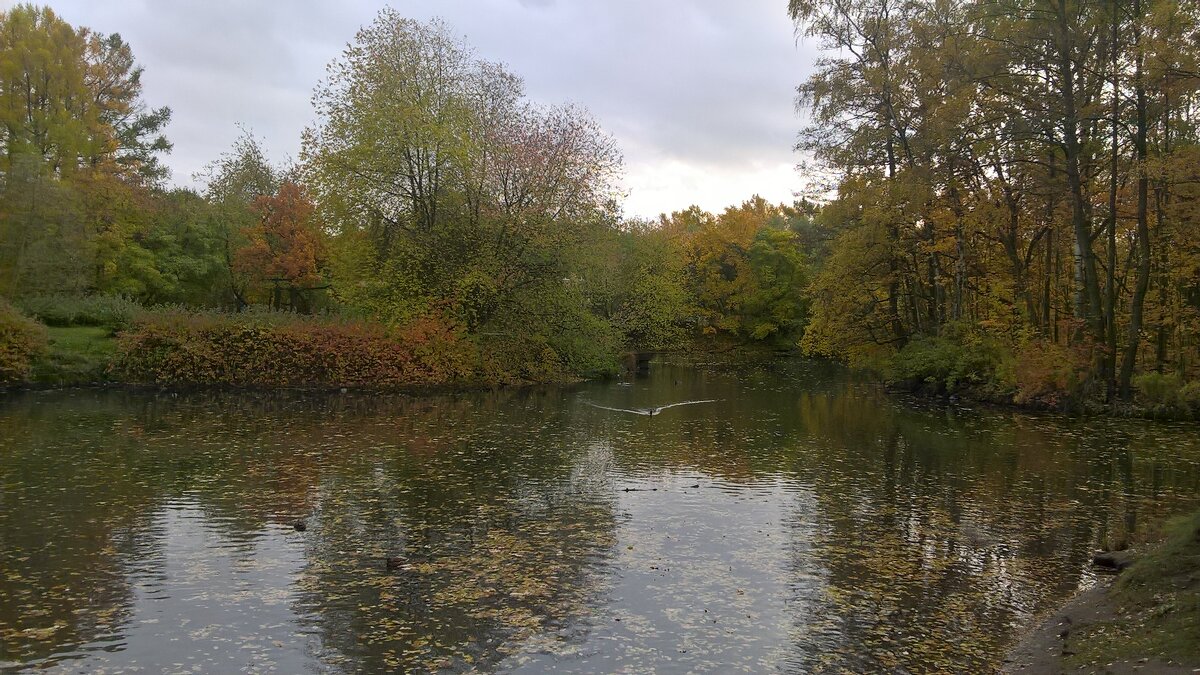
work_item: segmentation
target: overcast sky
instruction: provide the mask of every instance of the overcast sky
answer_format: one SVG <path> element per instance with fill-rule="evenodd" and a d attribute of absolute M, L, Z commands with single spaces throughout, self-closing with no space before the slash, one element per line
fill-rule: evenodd
<path fill-rule="evenodd" d="M 301 130 L 315 121 L 309 96 L 327 66 L 386 3 L 412 19 L 442 18 L 485 58 L 502 62 L 525 79 L 530 99 L 547 104 L 570 102 L 585 106 L 617 141 L 625 156 L 626 215 L 653 216 L 695 204 L 715 212 L 758 193 L 770 200 L 790 202 L 800 183 L 792 146 L 800 122 L 793 109 L 794 91 L 812 66 L 814 45 L 796 42 L 783 0 L 393 0 L 67 0 L 49 0 L 48 4 L 69 23 L 122 34 L 144 68 L 145 97 L 150 106 L 170 105 L 174 117 L 166 133 L 175 146 L 168 160 L 175 184 L 194 185 L 192 175 L 232 145 L 241 123 L 263 139 L 274 160 L 298 156 Z"/>

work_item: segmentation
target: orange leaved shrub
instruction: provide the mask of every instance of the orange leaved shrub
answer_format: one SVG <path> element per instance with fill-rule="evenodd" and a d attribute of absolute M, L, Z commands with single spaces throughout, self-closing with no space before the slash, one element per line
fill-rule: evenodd
<path fill-rule="evenodd" d="M 1093 353 L 1090 344 L 1069 347 L 1042 339 L 1028 341 L 1017 353 L 1013 376 L 1017 392 L 1013 402 L 1022 405 L 1030 405 L 1059 409 L 1075 404 L 1088 394 L 1088 389 L 1091 384 L 1089 367 L 1093 360 Z"/>
<path fill-rule="evenodd" d="M 208 384 L 256 387 L 342 387 L 395 388 L 444 384 L 471 378 L 477 357 L 474 345 L 451 324 L 435 315 L 398 330 L 363 322 L 325 320 L 285 315 L 159 314 L 144 316 L 118 337 L 118 351 L 112 367 L 114 376 L 128 382 L 159 385 Z"/>

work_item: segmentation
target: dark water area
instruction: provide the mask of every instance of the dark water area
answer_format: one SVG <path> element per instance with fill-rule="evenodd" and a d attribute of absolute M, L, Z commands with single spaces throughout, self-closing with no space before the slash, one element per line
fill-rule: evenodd
<path fill-rule="evenodd" d="M 799 360 L 738 367 L 656 363 L 650 376 L 632 381 L 415 398 L 360 395 L 165 394 L 90 390 L 21 393 L 0 397 L 0 670 L 67 672 L 547 672 L 987 672 L 999 666 L 1008 642 L 1037 617 L 1095 580 L 1088 558 L 1101 541 L 1150 535 L 1165 517 L 1200 505 L 1200 427 L 1127 420 L 1083 420 L 897 399 L 830 366 Z M 648 415 L 623 412 L 711 398 Z"/>

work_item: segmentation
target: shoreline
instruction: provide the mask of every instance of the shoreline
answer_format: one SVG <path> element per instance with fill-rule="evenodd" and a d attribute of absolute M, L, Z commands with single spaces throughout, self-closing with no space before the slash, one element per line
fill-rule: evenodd
<path fill-rule="evenodd" d="M 908 387 L 889 382 L 877 373 L 866 370 L 855 370 L 836 360 L 763 349 L 748 348 L 744 345 L 714 349 L 710 344 L 709 348 L 666 350 L 655 352 L 661 356 L 727 355 L 736 357 L 729 361 L 751 363 L 767 360 L 798 358 L 835 364 L 852 372 L 857 372 L 891 396 L 941 404 L 969 403 L 1000 411 L 1055 415 L 1073 419 L 1104 417 L 1115 419 L 1135 419 L 1171 423 L 1200 423 L 1200 416 L 1172 414 L 1132 403 L 1105 404 L 1098 402 L 1086 402 L 1081 406 L 1055 407 L 1036 402 L 1020 403 L 967 389 L 951 394 L 933 391 L 920 387 Z M 387 385 L 271 384 L 236 384 L 224 382 L 145 383 L 90 379 L 49 381 L 37 380 L 16 383 L 0 384 L 0 396 L 13 392 L 76 389 L 115 389 L 182 393 L 200 391 L 254 392 L 260 393 L 283 392 L 320 394 L 359 393 L 397 394 L 416 396 L 461 393 L 542 386 L 569 386 L 591 381 L 620 378 L 620 374 L 594 377 L 579 376 L 563 379 L 539 381 L 469 381 L 434 384 Z"/>
<path fill-rule="evenodd" d="M 1000 671 L 1008 675 L 1053 675 L 1066 672 L 1110 673 L 1115 675 L 1137 673 L 1195 673 L 1199 668 L 1164 659 L 1141 656 L 1096 663 L 1077 663 L 1073 657 L 1079 656 L 1078 647 L 1078 632 L 1102 627 L 1115 621 L 1128 620 L 1119 613 L 1119 604 L 1112 595 L 1115 579 L 1107 579 L 1077 593 L 1032 628 L 1026 629 L 1007 652 Z"/>
<path fill-rule="evenodd" d="M 572 375 L 556 379 L 538 380 L 463 380 L 432 384 L 365 385 L 361 384 L 243 384 L 224 382 L 181 382 L 159 383 L 133 382 L 97 377 L 113 365 L 110 360 L 96 364 L 84 377 L 72 379 L 57 372 L 40 379 L 11 383 L 0 383 L 0 396 L 16 392 L 79 389 L 116 390 L 173 393 L 208 392 L 328 394 L 348 393 L 422 396 L 464 393 L 545 386 L 568 387 L 588 382 L 618 379 L 635 374 L 633 369 L 625 369 L 615 373 L 588 376 Z M 701 347 L 653 351 L 656 356 L 737 355 L 730 362 L 747 363 L 764 358 L 796 358 L 796 353 L 781 354 L 778 350 L 746 345 L 708 345 Z"/>
<path fill-rule="evenodd" d="M 836 360 L 805 356 L 773 350 L 747 348 L 742 344 L 715 350 L 710 344 L 708 348 L 665 350 L 656 353 L 662 356 L 726 355 L 735 357 L 729 361 L 751 363 L 767 360 L 798 358 L 831 363 L 858 373 L 891 396 L 941 404 L 968 403 L 999 411 L 1054 415 L 1074 419 L 1105 417 L 1113 419 L 1136 419 L 1169 423 L 1200 423 L 1200 416 L 1173 414 L 1128 402 L 1113 404 L 1086 402 L 1080 406 L 1055 407 L 1036 402 L 1020 403 L 967 389 L 951 394 L 933 391 L 922 387 L 908 387 L 889 382 L 877 373 L 866 370 L 854 370 Z M 260 393 L 285 392 L 320 394 L 353 393 L 399 394 L 415 396 L 436 395 L 543 386 L 567 386 L 593 381 L 618 378 L 619 374 L 594 377 L 579 376 L 563 379 L 539 381 L 467 381 L 436 384 L 385 385 L 275 384 L 237 384 L 222 382 L 144 383 L 89 379 L 51 381 L 47 380 L 0 384 L 0 396 L 13 392 L 76 389 L 118 389 L 131 391 L 172 392 L 180 393 L 202 391 L 252 392 Z"/>
<path fill-rule="evenodd" d="M 1162 422 L 1200 422 L 1200 416 L 1167 413 L 1133 403 L 1108 404 L 1097 402 L 1085 402 L 1082 406 L 1058 407 L 1035 403 L 1023 404 L 990 396 L 973 394 L 969 389 L 952 394 L 938 393 L 894 385 L 875 375 L 875 382 L 891 395 L 907 396 L 919 400 L 948 404 L 963 402 L 984 406 L 993 409 L 1027 413 L 1052 414 L 1074 419 L 1096 417 L 1106 417 L 1114 419 L 1139 419 Z"/>
<path fill-rule="evenodd" d="M 1126 567 L 1072 596 L 1029 628 L 1022 631 L 1006 652 L 1000 672 L 1040 675 L 1068 672 L 1138 673 L 1200 673 L 1200 560 L 1200 509 L 1170 519 L 1163 524 L 1164 537 L 1137 553 L 1124 554 Z"/>
<path fill-rule="evenodd" d="M 21 393 L 78 390 L 117 391 L 174 394 L 221 392 L 227 393 L 324 395 L 345 394 L 371 394 L 413 396 L 433 396 L 528 388 L 543 386 L 568 387 L 605 378 L 578 378 L 566 380 L 507 382 L 491 383 L 481 382 L 428 385 L 383 386 L 287 385 L 244 385 L 225 383 L 199 383 L 153 384 L 112 381 L 50 382 L 28 382 L 0 386 L 0 396 Z"/>

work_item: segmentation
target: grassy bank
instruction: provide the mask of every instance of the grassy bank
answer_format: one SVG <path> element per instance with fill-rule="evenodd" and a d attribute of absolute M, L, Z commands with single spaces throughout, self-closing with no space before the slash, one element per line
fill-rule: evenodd
<path fill-rule="evenodd" d="M 1067 662 L 1074 665 L 1103 664 L 1115 661 L 1154 659 L 1200 668 L 1200 510 L 1167 524 L 1165 541 L 1142 556 L 1119 577 L 1109 594 L 1114 610 L 1112 619 L 1091 624 L 1077 631 L 1071 642 L 1076 655 L 1068 657 Z"/>
<path fill-rule="evenodd" d="M 460 323 L 437 313 L 416 317 L 402 325 L 387 325 L 362 318 L 259 310 L 233 313 L 173 308 L 144 308 L 124 298 L 95 296 L 79 298 L 50 296 L 23 300 L 20 306 L 0 305 L 0 386 L 63 386 L 105 383 L 175 387 L 212 386 L 266 388 L 417 390 L 571 381 L 615 372 L 618 366 L 616 350 L 582 349 L 571 343 L 508 333 L 471 335 Z"/>
<path fill-rule="evenodd" d="M 16 306 L 0 302 L 0 353 L 4 353 L 3 365 L 0 369 L 0 384 L 9 386 L 34 385 L 62 386 L 99 383 L 110 380 L 109 367 L 117 350 L 116 332 L 130 325 L 142 308 L 131 300 L 115 296 L 35 296 L 22 299 Z"/>
<path fill-rule="evenodd" d="M 117 350 L 117 342 L 111 329 L 97 326 L 47 327 L 48 343 L 46 351 L 32 362 L 31 379 L 35 383 L 61 386 L 99 383 L 111 380 L 108 368 Z"/>
<path fill-rule="evenodd" d="M 1027 675 L 1047 675 L 1071 672 L 1137 673 L 1194 673 L 1200 666 L 1200 509 L 1168 523 L 1157 544 L 1143 545 L 1121 555 L 1133 555 L 1135 562 L 1114 580 L 1104 580 L 1071 599 L 1039 625 L 1024 634 L 1005 659 L 1003 672 Z"/>

